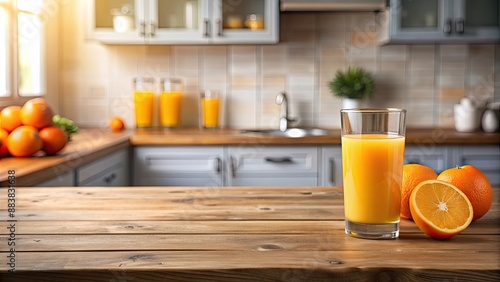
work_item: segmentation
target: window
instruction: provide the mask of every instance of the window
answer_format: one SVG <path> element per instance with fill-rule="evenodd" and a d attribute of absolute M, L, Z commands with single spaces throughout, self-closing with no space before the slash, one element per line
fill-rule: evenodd
<path fill-rule="evenodd" d="M 46 26 L 47 16 L 44 12 L 44 6 L 48 2 L 45 0 L 0 0 L 0 99 L 12 101 L 22 97 L 30 97 L 44 95 L 46 91 L 45 83 L 46 79 L 45 56 L 45 50 Z"/>

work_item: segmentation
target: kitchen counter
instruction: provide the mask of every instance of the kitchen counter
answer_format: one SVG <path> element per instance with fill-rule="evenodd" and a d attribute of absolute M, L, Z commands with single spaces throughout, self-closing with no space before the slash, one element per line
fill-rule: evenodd
<path fill-rule="evenodd" d="M 462 233 L 448 240 L 435 240 L 422 233 L 412 221 L 405 220 L 401 222 L 400 238 L 395 240 L 369 240 L 353 238 L 344 234 L 342 189 L 338 187 L 265 188 L 259 187 L 76 187 L 36 188 L 18 187 L 10 197 L 15 199 L 15 212 L 7 212 L 7 192 L 2 192 L 0 198 L 0 220 L 1 281 L 34 281 L 42 277 L 48 281 L 236 281 L 369 281 L 373 280 L 396 281 L 408 280 L 451 281 L 500 281 L 500 208 L 499 189 L 495 189 L 494 202 L 489 212 L 482 218 L 474 222 Z M 7 245 L 15 240 L 15 246 Z"/>
<path fill-rule="evenodd" d="M 274 145 L 291 145 L 296 144 L 300 145 L 311 144 L 322 145 L 337 144 L 341 144 L 340 131 L 339 129 L 328 130 L 329 134 L 325 136 L 309 136 L 298 138 L 294 138 L 278 136 L 273 136 L 257 133 L 246 133 L 242 130 L 233 129 L 213 130 L 192 129 L 162 130 L 139 130 L 135 131 L 130 140 L 132 145 L 228 145 L 251 144 Z M 419 129 L 407 129 L 406 136 L 406 144 L 440 144 L 444 145 L 461 144 L 500 144 L 500 134 L 479 132 L 469 133 L 461 133 L 451 129 L 435 128 L 433 129 L 425 128 Z"/>
<path fill-rule="evenodd" d="M 31 186 L 38 182 L 46 180 L 90 162 L 122 148 L 126 148 L 130 146 L 129 141 L 132 131 L 126 131 L 115 133 L 107 129 L 85 129 L 72 136 L 72 140 L 66 145 L 64 149 L 54 156 L 46 156 L 42 153 L 26 158 L 14 158 L 12 157 L 0 159 L 0 187 L 7 187 L 8 170 L 15 171 L 18 186 Z"/>
<path fill-rule="evenodd" d="M 330 130 L 328 136 L 312 136 L 297 138 L 271 136 L 255 133 L 242 133 L 242 130 L 233 129 L 213 130 L 189 129 L 163 130 L 158 129 L 150 130 L 131 130 L 115 133 L 108 129 L 83 129 L 78 133 L 73 135 L 73 139 L 58 155 L 47 157 L 41 154 L 37 156 L 28 158 L 5 158 L 0 160 L 0 185 L 4 188 L 7 184 L 8 170 L 15 170 L 19 186 L 32 186 L 39 182 L 46 180 L 90 162 L 114 151 L 131 146 L 199 145 L 238 145 L 242 144 L 263 145 L 303 145 L 312 144 L 319 145 L 340 144 L 340 130 Z M 480 144 L 500 144 L 500 133 L 491 134 L 479 132 L 475 133 L 459 133 L 452 129 L 407 129 L 406 144 L 419 144 L 423 146 L 434 145 L 443 145 L 466 144 L 476 145 Z"/>

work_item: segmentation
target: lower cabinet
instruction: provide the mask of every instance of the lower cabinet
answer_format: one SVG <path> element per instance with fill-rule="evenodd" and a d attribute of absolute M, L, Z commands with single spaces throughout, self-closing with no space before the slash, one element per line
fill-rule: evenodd
<path fill-rule="evenodd" d="M 318 186 L 318 147 L 314 146 L 233 146 L 228 148 L 228 159 L 229 171 L 227 181 L 227 186 Z"/>
<path fill-rule="evenodd" d="M 270 145 L 262 146 L 244 145 L 234 146 L 182 146 L 134 147 L 134 176 L 133 184 L 140 186 L 282 186 L 342 186 L 342 154 L 340 145 L 310 146 L 282 146 Z M 444 170 L 458 165 L 471 164 L 482 170 L 487 176 L 493 186 L 500 186 L 500 148 L 495 145 L 477 146 L 457 145 L 453 146 L 445 145 L 423 145 L 408 144 L 405 149 L 405 163 L 416 163 L 428 166 L 435 170 L 438 174 Z"/>
<path fill-rule="evenodd" d="M 223 169 L 224 148 L 221 146 L 187 146 L 183 147 L 134 147 L 133 157 L 134 177 L 133 184 L 137 186 L 222 186 L 223 182 L 224 168 Z"/>
<path fill-rule="evenodd" d="M 462 145 L 453 148 L 454 153 L 454 157 L 452 165 L 453 166 L 459 165 L 460 166 L 469 164 L 474 166 L 481 170 L 487 177 L 490 182 L 492 186 L 496 187 L 500 186 L 500 147 L 497 145 L 471 146 Z"/>
<path fill-rule="evenodd" d="M 342 156 L 341 145 L 336 146 L 322 146 L 320 156 L 321 161 L 321 165 L 320 186 L 343 186 Z"/>
<path fill-rule="evenodd" d="M 75 186 L 75 171 L 71 170 L 55 177 L 37 184 L 36 186 L 39 187 L 70 187 Z"/>
<path fill-rule="evenodd" d="M 406 145 L 405 150 L 405 164 L 420 164 L 425 165 L 433 169 L 438 174 L 444 170 L 450 167 L 452 160 L 452 152 L 450 151 L 448 146 L 427 144 L 425 145 Z"/>
<path fill-rule="evenodd" d="M 143 146 L 134 148 L 134 185 L 141 186 L 318 186 L 318 148 L 314 146 L 309 147 L 241 146 L 204 146 L 148 147 Z"/>
<path fill-rule="evenodd" d="M 128 149 L 122 149 L 109 155 L 84 165 L 76 169 L 76 174 L 77 186 L 129 186 L 129 156 Z"/>

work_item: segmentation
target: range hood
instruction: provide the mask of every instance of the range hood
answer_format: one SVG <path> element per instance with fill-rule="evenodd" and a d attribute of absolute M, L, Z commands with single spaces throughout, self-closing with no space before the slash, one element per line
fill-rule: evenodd
<path fill-rule="evenodd" d="M 386 0 L 280 0 L 280 7 L 281 11 L 375 11 L 384 10 L 386 7 Z"/>

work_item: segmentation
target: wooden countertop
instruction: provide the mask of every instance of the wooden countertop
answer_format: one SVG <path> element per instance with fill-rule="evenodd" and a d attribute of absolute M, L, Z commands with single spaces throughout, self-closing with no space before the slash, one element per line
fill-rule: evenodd
<path fill-rule="evenodd" d="M 278 136 L 272 136 L 256 133 L 241 133 L 245 130 L 230 129 L 214 130 L 192 129 L 179 129 L 169 130 L 154 129 L 150 130 L 137 130 L 131 137 L 130 141 L 132 145 L 238 145 L 242 144 L 263 145 L 299 145 L 314 144 L 318 145 L 341 144 L 340 129 L 334 129 L 328 130 L 329 134 L 325 136 L 309 136 L 298 138 L 294 138 Z M 419 129 L 407 129 L 406 136 L 406 144 L 437 145 L 470 144 L 500 144 L 500 134 L 479 132 L 469 133 L 460 133 L 453 129 L 435 128 L 423 128 Z"/>
<path fill-rule="evenodd" d="M 84 129 L 74 135 L 73 139 L 58 155 L 49 157 L 40 155 L 28 158 L 5 158 L 0 160 L 0 186 L 5 187 L 9 170 L 15 170 L 19 186 L 31 186 L 60 174 L 78 167 L 119 149 L 133 145 L 137 146 L 146 145 L 160 146 L 167 145 L 180 145 L 184 146 L 203 145 L 332 145 L 340 145 L 340 130 L 329 130 L 330 134 L 326 136 L 313 136 L 297 138 L 282 137 L 251 133 L 242 133 L 242 130 L 233 129 L 213 130 L 189 129 L 165 130 L 156 129 L 150 130 L 132 130 L 115 133 L 108 129 Z M 489 134 L 480 132 L 474 133 L 459 133 L 452 129 L 407 129 L 406 144 L 415 144 L 425 146 L 436 145 L 469 144 L 473 145 L 484 144 L 500 144 L 500 133 Z"/>
<path fill-rule="evenodd" d="M 352 238 L 344 234 L 342 191 L 339 187 L 268 188 L 256 187 L 78 187 L 32 188 L 20 187 L 15 190 L 15 217 L 9 217 L 6 191 L 2 192 L 0 198 L 0 250 L 2 258 L 0 281 L 34 281 L 42 277 L 47 281 L 269 281 L 369 281 L 373 280 L 400 281 L 425 279 L 431 281 L 500 281 L 500 208 L 499 189 L 495 188 L 494 203 L 490 211 L 482 218 L 474 222 L 462 233 L 448 240 L 434 240 L 422 233 L 412 221 L 402 220 L 400 238 L 395 240 L 369 240 Z M 16 274 L 7 272 L 14 267 Z M 7 245 L 15 239 L 15 246 Z"/>
<path fill-rule="evenodd" d="M 9 170 L 14 170 L 17 178 L 17 186 L 30 186 L 76 168 L 99 158 L 119 149 L 129 147 L 129 141 L 132 131 L 124 131 L 119 133 L 115 133 L 107 129 L 85 129 L 73 135 L 71 140 L 60 153 L 54 156 L 45 156 L 41 153 L 33 157 L 23 158 L 14 158 L 12 157 L 0 159 L 0 179 L 1 187 L 7 186 L 6 182 Z"/>

